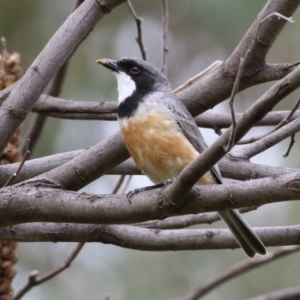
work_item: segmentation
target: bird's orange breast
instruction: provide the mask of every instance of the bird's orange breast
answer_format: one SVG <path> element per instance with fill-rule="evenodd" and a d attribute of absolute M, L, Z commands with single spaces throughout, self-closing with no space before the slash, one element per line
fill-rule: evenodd
<path fill-rule="evenodd" d="M 184 167 L 191 163 L 199 154 L 192 145 L 182 133 L 176 121 L 167 118 L 153 111 L 148 112 L 144 114 L 138 114 L 133 117 L 119 120 L 121 131 L 125 145 L 139 168 L 156 184 L 164 183 L 169 179 L 177 177 Z M 207 184 L 214 183 L 213 177 L 208 173 L 200 179 L 199 184 Z"/>

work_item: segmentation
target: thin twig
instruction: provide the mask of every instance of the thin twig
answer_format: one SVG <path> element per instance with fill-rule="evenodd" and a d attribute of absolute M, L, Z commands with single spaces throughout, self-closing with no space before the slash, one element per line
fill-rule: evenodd
<path fill-rule="evenodd" d="M 174 90 L 173 91 L 174 94 L 178 94 L 195 84 L 207 76 L 212 73 L 219 68 L 220 68 L 223 63 L 223 61 L 219 61 L 219 60 L 213 63 L 208 67 L 207 68 L 188 80 L 184 83 L 178 87 Z"/>
<path fill-rule="evenodd" d="M 259 22 L 256 36 L 256 39 L 259 40 L 259 32 L 261 27 L 263 23 L 273 16 L 277 16 L 279 18 L 277 19 L 282 19 L 286 20 L 286 21 L 291 23 L 295 23 L 295 22 L 292 17 L 287 17 L 277 12 L 272 12 L 272 13 L 266 16 L 263 20 Z"/>
<path fill-rule="evenodd" d="M 176 229 L 185 228 L 196 225 L 205 224 L 211 224 L 220 220 L 220 216 L 215 212 L 210 212 L 212 213 L 207 213 L 195 214 L 180 216 L 170 217 L 163 220 L 156 220 L 133 224 L 136 226 L 139 226 L 144 228 L 161 229 Z M 247 207 L 249 208 L 243 208 L 239 209 L 239 213 L 246 213 L 257 209 L 257 207 Z"/>
<path fill-rule="evenodd" d="M 246 53 L 244 58 L 242 57 L 240 58 L 240 62 L 238 71 L 236 77 L 233 87 L 230 99 L 229 104 L 232 120 L 232 126 L 229 139 L 228 138 L 228 143 L 224 150 L 228 153 L 232 148 L 234 146 L 236 134 L 236 122 L 234 104 L 234 100 L 235 96 L 239 89 L 239 85 L 246 59 L 250 51 L 250 47 Z"/>
<path fill-rule="evenodd" d="M 163 45 L 162 62 L 162 66 L 161 70 L 164 75 L 167 76 L 167 56 L 169 51 L 168 44 L 168 29 L 169 21 L 168 4 L 168 0 L 162 0 L 162 12 L 163 36 Z"/>
<path fill-rule="evenodd" d="M 126 2 L 129 9 L 136 22 L 138 35 L 135 39 L 140 49 L 140 50 L 142 57 L 143 60 L 147 60 L 147 51 L 145 47 L 143 42 L 142 27 L 141 25 L 143 21 L 143 18 L 139 17 L 136 12 L 130 0 L 127 0 Z"/>
<path fill-rule="evenodd" d="M 116 184 L 113 190 L 112 189 L 112 194 L 116 194 L 120 188 L 123 183 L 126 176 L 127 175 L 121 175 L 119 178 L 119 179 Z"/>
<path fill-rule="evenodd" d="M 265 134 L 255 137 L 250 138 L 248 139 L 244 139 L 238 142 L 237 144 L 240 145 L 252 143 L 257 141 L 269 135 L 282 127 L 290 122 L 293 116 L 297 110 L 300 104 L 300 97 L 299 97 L 292 110 L 290 110 L 289 114 L 278 124 L 269 132 Z"/>
<path fill-rule="evenodd" d="M 291 137 L 290 143 L 286 152 L 281 155 L 285 158 L 288 157 L 289 154 L 292 148 L 295 143 L 295 135 L 294 133 Z"/>
<path fill-rule="evenodd" d="M 251 260 L 247 259 L 232 266 L 228 269 L 214 277 L 206 281 L 199 287 L 194 291 L 180 299 L 183 300 L 194 300 L 198 299 L 213 289 L 227 281 L 239 275 L 256 267 L 259 267 L 274 260 L 285 256 L 293 253 L 300 250 L 300 246 L 289 246 L 285 247 L 282 247 L 272 252 L 265 256 L 260 256 L 255 259 Z"/>
<path fill-rule="evenodd" d="M 131 180 L 133 177 L 133 175 L 129 175 L 128 178 L 127 182 L 125 184 L 121 193 L 124 194 L 126 191 L 129 185 Z"/>
<path fill-rule="evenodd" d="M 277 144 L 284 139 L 285 139 L 300 131 L 300 117 L 299 117 L 280 128 L 274 132 L 271 133 L 265 137 L 255 142 L 251 143 L 251 144 L 240 149 L 235 150 L 233 153 L 231 151 L 231 156 L 234 157 L 242 157 L 245 159 L 249 159 L 254 156 L 264 151 Z"/>
<path fill-rule="evenodd" d="M 6 187 L 14 181 L 20 172 L 24 164 L 30 153 L 29 146 L 30 142 L 30 138 L 29 140 L 28 138 L 25 144 L 24 154 L 23 155 L 22 160 L 16 172 L 12 174 L 3 186 L 4 189 Z"/>
<path fill-rule="evenodd" d="M 299 300 L 300 298 L 300 287 L 298 286 L 294 287 L 292 287 L 278 290 L 265 294 L 249 299 L 247 300 Z"/>
<path fill-rule="evenodd" d="M 254 40 L 253 39 L 244 57 L 241 57 L 239 67 L 235 81 L 229 103 L 232 119 L 232 128 L 230 134 L 230 138 L 228 139 L 228 143 L 226 147 L 224 147 L 224 151 L 229 152 L 231 150 L 234 145 L 236 132 L 236 122 L 234 108 L 234 98 L 236 94 L 239 89 L 239 84 L 241 79 L 242 73 L 247 57 L 251 51 L 254 44 Z M 286 17 L 276 12 L 273 12 L 264 18 L 258 25 L 257 31 L 255 36 L 255 40 L 259 40 L 259 34 L 262 24 L 274 15 L 280 18 L 284 19 L 289 22 L 294 23 L 294 22 L 291 17 L 289 18 Z"/>
<path fill-rule="evenodd" d="M 217 127 L 215 127 L 213 128 L 215 133 L 219 136 L 221 136 L 223 134 L 221 129 Z"/>
<path fill-rule="evenodd" d="M 53 278 L 55 276 L 59 274 L 69 267 L 81 250 L 85 243 L 83 241 L 82 243 L 78 243 L 77 245 L 68 258 L 61 266 L 39 278 L 36 277 L 39 275 L 39 272 L 36 270 L 30 272 L 27 283 L 13 296 L 13 300 L 18 300 L 33 287 L 38 285 Z"/>

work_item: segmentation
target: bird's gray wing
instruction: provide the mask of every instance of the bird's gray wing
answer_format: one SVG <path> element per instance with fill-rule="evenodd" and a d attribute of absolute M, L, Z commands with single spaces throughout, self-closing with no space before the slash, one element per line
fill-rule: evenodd
<path fill-rule="evenodd" d="M 183 103 L 178 99 L 174 95 L 170 95 L 174 97 L 170 97 L 166 104 L 171 111 L 174 118 L 177 122 L 184 135 L 198 152 L 201 153 L 208 147 L 194 119 Z M 214 165 L 211 169 L 212 173 L 219 183 L 222 183 L 223 181 L 221 174 L 217 165 Z"/>

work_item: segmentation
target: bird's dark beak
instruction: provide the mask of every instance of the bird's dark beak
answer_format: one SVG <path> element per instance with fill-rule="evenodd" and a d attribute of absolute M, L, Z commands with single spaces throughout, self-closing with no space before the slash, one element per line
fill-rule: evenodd
<path fill-rule="evenodd" d="M 118 66 L 116 61 L 111 59 L 100 59 L 95 62 L 99 64 L 100 64 L 107 68 L 111 70 L 111 71 L 118 72 L 121 70 L 119 66 Z"/>

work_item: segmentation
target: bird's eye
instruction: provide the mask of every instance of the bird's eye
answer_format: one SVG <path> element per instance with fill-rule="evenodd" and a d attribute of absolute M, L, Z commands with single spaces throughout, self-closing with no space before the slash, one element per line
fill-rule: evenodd
<path fill-rule="evenodd" d="M 134 66 L 135 67 L 131 67 L 130 70 L 131 74 L 137 75 L 136 74 L 140 73 L 140 69 L 138 67 Z"/>

